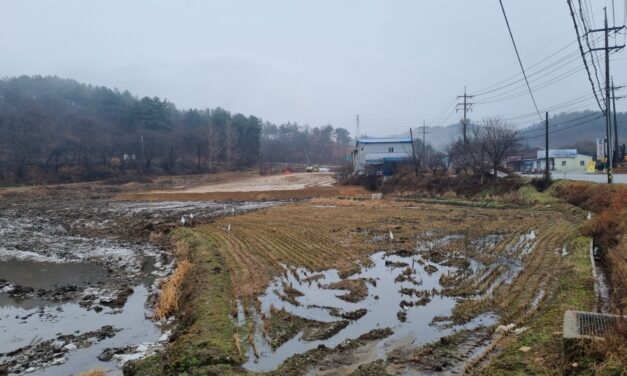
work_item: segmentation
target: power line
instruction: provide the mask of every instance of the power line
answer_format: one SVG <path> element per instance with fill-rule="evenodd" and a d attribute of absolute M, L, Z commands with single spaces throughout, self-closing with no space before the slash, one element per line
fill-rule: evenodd
<path fill-rule="evenodd" d="M 600 81 L 597 66 L 597 60 L 595 63 L 595 56 L 592 50 L 589 34 L 590 28 L 587 26 L 585 18 L 582 7 L 582 1 L 578 0 L 579 6 L 579 11 L 581 20 L 583 27 L 586 42 L 590 55 L 591 60 L 595 73 L 596 81 L 600 91 L 602 87 Z M 596 46 L 595 40 L 591 43 Z M 597 59 L 598 61 L 598 56 Z"/>
<path fill-rule="evenodd" d="M 549 132 L 550 135 L 553 134 L 577 127 L 583 125 L 588 124 L 596 120 L 600 119 L 604 117 L 604 115 L 597 115 L 597 116 L 591 119 L 578 123 L 570 125 L 570 126 L 557 129 L 551 132 Z M 534 136 L 521 138 L 519 141 L 523 141 L 537 138 L 546 136 L 544 130 L 541 134 Z M 556 124 L 556 125 L 567 124 L 565 123 L 561 123 L 560 124 Z"/>
<path fill-rule="evenodd" d="M 604 111 L 603 107 L 598 97 L 587 61 L 585 55 L 583 47 L 581 42 L 580 35 L 573 6 L 572 4 L 572 0 L 567 0 L 569 7 L 574 26 L 576 32 L 577 40 L 584 65 L 585 69 L 587 72 L 590 83 L 598 105 L 602 112 Z"/>
<path fill-rule="evenodd" d="M 510 93 L 515 90 L 509 90 L 508 92 L 497 95 L 487 98 L 480 102 L 476 102 L 479 104 L 485 104 L 501 102 L 508 100 L 517 98 L 522 96 L 528 94 L 528 91 L 523 89 L 523 90 L 513 93 L 509 96 L 504 97 L 503 95 Z M 536 91 L 543 89 L 563 80 L 583 70 L 582 68 L 576 67 L 554 78 L 548 80 L 537 85 L 535 88 Z"/>
<path fill-rule="evenodd" d="M 517 80 L 514 82 L 520 82 L 524 80 L 520 78 L 521 73 L 519 72 L 505 79 L 488 86 L 482 89 L 474 91 L 476 95 L 482 95 L 486 92 L 493 89 L 495 87 L 506 83 L 512 80 Z M 565 50 L 575 42 L 573 41 L 562 47 L 529 67 L 529 71 L 530 70 L 538 66 L 556 56 L 560 53 Z M 548 67 L 539 70 L 547 69 Z"/>
<path fill-rule="evenodd" d="M 512 79 L 515 79 L 521 75 L 517 61 L 512 61 L 512 62 L 496 69 L 491 69 L 490 74 L 483 76 L 479 79 L 475 80 L 471 86 L 479 87 L 480 89 L 473 91 L 476 93 L 508 81 Z M 526 59 L 537 55 L 544 56 L 545 51 L 554 49 L 554 45 L 559 49 L 548 56 L 537 62 L 532 66 L 534 67 L 540 64 L 567 48 L 576 41 L 572 40 L 565 46 L 562 44 L 565 39 L 571 40 L 563 37 L 568 37 L 569 32 L 565 32 L 559 37 L 550 39 L 550 42 L 545 44 L 539 48 L 533 49 L 531 53 L 526 54 Z M 511 76 L 509 75 L 505 78 L 487 87 L 483 88 L 480 86 L 487 80 L 495 78 L 495 73 L 500 74 L 502 71 L 507 72 L 511 66 L 514 66 L 516 73 Z"/>
<path fill-rule="evenodd" d="M 533 77 L 550 69 L 554 71 L 558 70 L 566 66 L 571 62 L 576 61 L 576 57 L 580 52 L 577 50 L 569 53 L 552 61 L 554 58 L 558 57 L 561 52 L 568 49 L 571 45 L 576 43 L 576 41 L 572 41 L 566 45 L 551 53 L 551 54 L 537 62 L 527 67 L 528 77 L 529 78 Z M 524 77 L 518 78 L 523 75 L 520 72 L 503 80 L 499 81 L 484 88 L 474 91 L 475 96 L 481 96 L 513 85 L 524 81 Z M 543 62 L 548 62 L 546 66 L 541 66 Z M 537 70 L 533 69 L 540 66 Z M 602 39 L 602 37 L 598 37 L 597 39 Z M 519 87 L 525 87 L 524 84 Z"/>
<path fill-rule="evenodd" d="M 568 99 L 562 102 L 556 103 L 555 105 L 542 109 L 545 113 L 546 111 L 553 112 L 557 110 L 568 108 L 576 105 L 578 106 L 582 103 L 586 103 L 591 100 L 593 96 L 590 92 L 586 91 L 586 93 Z M 535 112 L 527 113 L 504 118 L 504 120 L 513 120 L 528 119 L 536 116 Z"/>
<path fill-rule="evenodd" d="M 565 120 L 559 123 L 555 123 L 551 125 L 552 129 L 557 128 L 561 125 L 568 124 L 581 120 L 591 121 L 589 118 L 603 116 L 598 114 L 598 112 L 591 112 L 582 116 L 571 119 Z M 533 134 L 532 138 L 538 137 L 544 134 L 544 130 L 539 128 L 531 129 L 528 128 L 520 133 L 527 134 Z M 536 131 L 541 133 L 538 135 L 533 135 Z"/>
<path fill-rule="evenodd" d="M 517 56 L 519 64 L 526 82 L 532 100 L 535 108 L 541 120 L 542 120 L 542 116 L 539 110 L 531 88 L 528 81 L 527 76 L 524 69 L 515 41 L 507 16 L 506 12 L 503 5 L 502 0 L 499 0 L 500 5 L 505 19 L 510 36 Z"/>
<path fill-rule="evenodd" d="M 540 69 L 532 73 L 527 74 L 529 78 L 533 77 L 547 70 L 552 69 L 539 77 L 543 77 L 549 74 L 559 70 L 563 68 L 576 60 L 574 57 L 578 57 L 578 53 L 576 52 L 570 54 L 548 66 Z M 480 92 L 475 92 L 475 96 L 481 96 L 495 92 L 517 84 L 521 82 L 524 82 L 524 78 L 521 78 L 514 81 L 510 82 L 489 90 L 487 89 Z M 524 85 L 520 85 L 519 87 L 515 87 L 514 89 L 518 89 L 520 87 L 524 87 Z"/>
<path fill-rule="evenodd" d="M 434 121 L 436 124 L 440 122 L 446 114 L 449 114 L 454 108 L 454 106 L 457 102 L 457 98 L 454 98 L 453 100 L 439 116 L 434 119 Z M 450 115 L 446 117 L 448 118 Z"/>

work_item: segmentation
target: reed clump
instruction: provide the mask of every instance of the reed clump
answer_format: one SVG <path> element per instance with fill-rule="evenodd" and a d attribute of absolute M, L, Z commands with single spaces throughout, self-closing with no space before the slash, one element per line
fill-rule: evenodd
<path fill-rule="evenodd" d="M 184 259 L 178 262 L 178 264 L 173 274 L 162 283 L 161 290 L 155 311 L 155 318 L 159 320 L 167 317 L 177 310 L 178 310 L 178 301 L 180 294 L 180 289 L 182 284 L 192 265 L 188 260 Z"/>

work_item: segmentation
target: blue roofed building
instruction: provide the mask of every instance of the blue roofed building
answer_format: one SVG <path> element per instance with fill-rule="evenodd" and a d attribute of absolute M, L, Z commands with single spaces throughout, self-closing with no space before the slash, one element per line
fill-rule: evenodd
<path fill-rule="evenodd" d="M 363 175 L 375 175 L 390 176 L 395 173 L 400 163 L 412 161 L 413 156 L 412 143 L 412 139 L 408 137 L 406 138 L 361 138 L 357 139 L 355 148 L 352 153 L 354 174 Z"/>

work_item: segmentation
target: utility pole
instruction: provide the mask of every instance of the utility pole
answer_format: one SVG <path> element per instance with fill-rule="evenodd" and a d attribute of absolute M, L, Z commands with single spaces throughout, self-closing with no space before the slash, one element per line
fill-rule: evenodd
<path fill-rule="evenodd" d="M 140 137 L 141 148 L 142 156 L 142 163 L 141 170 L 143 173 L 145 166 L 145 160 L 144 143 L 144 139 L 142 134 Z"/>
<path fill-rule="evenodd" d="M 429 133 L 427 132 L 426 131 L 426 126 L 425 121 L 423 121 L 422 134 L 423 134 L 422 141 L 422 158 L 425 162 L 426 164 L 426 133 Z"/>
<path fill-rule="evenodd" d="M 472 106 L 475 104 L 467 101 L 475 96 L 467 95 L 466 86 L 464 88 L 464 92 L 463 96 L 459 96 L 456 98 L 463 98 L 463 102 L 457 104 L 456 112 L 463 111 L 462 130 L 463 138 L 463 142 L 466 143 L 467 141 L 467 112 L 472 111 Z M 459 107 L 463 107 L 462 111 Z"/>
<path fill-rule="evenodd" d="M 616 97 L 615 90 L 619 90 L 623 88 L 623 86 L 618 87 L 614 86 L 613 76 L 612 78 L 612 102 L 613 112 L 614 134 L 614 145 L 615 159 L 616 163 L 619 163 L 619 139 L 617 131 L 618 131 L 617 118 L 616 99 L 620 99 L 625 97 Z"/>
<path fill-rule="evenodd" d="M 411 127 L 410 128 L 410 136 L 411 140 L 412 152 L 413 162 L 415 175 L 418 176 L 418 170 L 416 158 L 415 148 L 415 144 L 413 136 L 413 131 Z"/>
<path fill-rule="evenodd" d="M 601 48 L 595 48 L 590 50 L 593 51 L 603 50 L 605 53 L 605 67 L 606 83 L 605 87 L 606 97 L 605 103 L 606 131 L 608 148 L 607 160 L 608 158 L 608 171 L 607 169 L 608 184 L 613 183 L 613 156 L 611 120 L 610 87 L 610 66 L 609 55 L 611 50 L 619 50 L 625 47 L 624 45 L 620 46 L 609 46 L 609 32 L 612 31 L 618 32 L 626 26 L 616 27 L 608 27 L 607 8 L 604 8 L 605 15 L 604 28 L 600 29 L 589 30 L 590 33 L 599 32 L 604 32 L 605 36 L 605 46 Z"/>
<path fill-rule="evenodd" d="M 360 118 L 359 114 L 356 114 L 356 130 L 355 139 L 357 140 L 359 138 L 360 134 Z"/>
<path fill-rule="evenodd" d="M 230 120 L 226 119 L 226 125 L 225 129 L 226 133 L 226 154 L 227 170 L 230 171 L 231 167 L 231 150 L 232 144 L 231 146 L 232 141 L 231 136 L 231 129 Z"/>
<path fill-rule="evenodd" d="M 549 156 L 549 121 L 548 112 L 546 112 L 545 115 L 545 180 L 547 188 L 550 180 Z"/>

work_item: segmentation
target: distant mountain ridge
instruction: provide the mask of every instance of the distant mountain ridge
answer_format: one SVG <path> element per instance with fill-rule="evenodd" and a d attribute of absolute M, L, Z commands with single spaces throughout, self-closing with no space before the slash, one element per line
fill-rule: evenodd
<path fill-rule="evenodd" d="M 594 151 L 594 145 L 597 138 L 605 138 L 605 119 L 600 112 L 590 111 L 560 113 L 549 117 L 549 143 L 551 148 L 578 148 L 589 152 Z M 461 139 L 462 129 L 460 122 L 446 126 L 434 127 L 426 127 L 426 142 L 435 148 L 441 150 L 456 140 Z M 520 144 L 531 147 L 544 147 L 545 124 L 539 122 L 519 130 Z M 617 115 L 619 143 L 627 143 L 627 112 L 619 112 Z M 415 139 L 422 139 L 422 127 L 413 129 Z M 468 127 L 481 126 L 481 122 L 473 122 Z M 409 132 L 404 133 L 390 136 L 408 136 Z"/>

